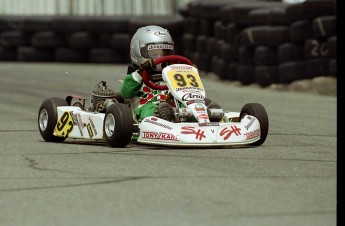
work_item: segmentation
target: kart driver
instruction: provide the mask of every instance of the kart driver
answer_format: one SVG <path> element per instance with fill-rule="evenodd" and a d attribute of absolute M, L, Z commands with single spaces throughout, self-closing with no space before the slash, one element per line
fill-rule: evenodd
<path fill-rule="evenodd" d="M 174 111 L 172 106 L 165 101 L 167 97 L 167 90 L 157 90 L 149 88 L 143 83 L 141 74 L 144 70 L 152 72 L 151 80 L 157 84 L 164 85 L 161 75 L 162 68 L 165 67 L 160 64 L 155 66 L 153 63 L 155 59 L 165 56 L 174 54 L 174 42 L 168 30 L 158 26 L 150 25 L 139 28 L 133 36 L 130 45 L 130 55 L 132 63 L 128 68 L 127 74 L 122 83 L 120 92 L 122 97 L 131 100 L 131 105 L 136 114 L 136 118 L 140 121 L 146 117 L 154 115 L 168 121 L 172 121 L 174 117 Z"/>

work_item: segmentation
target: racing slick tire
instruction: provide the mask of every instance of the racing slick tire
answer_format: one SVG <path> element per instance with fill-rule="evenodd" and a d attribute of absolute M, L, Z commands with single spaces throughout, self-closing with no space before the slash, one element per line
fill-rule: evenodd
<path fill-rule="evenodd" d="M 257 103 L 246 103 L 242 108 L 240 113 L 240 117 L 241 121 L 244 117 L 244 116 L 249 115 L 256 117 L 259 121 L 260 125 L 260 139 L 257 141 L 251 144 L 253 146 L 258 146 L 262 145 L 265 141 L 267 137 L 269 126 L 269 122 L 267 113 L 265 109 L 261 104 Z"/>
<path fill-rule="evenodd" d="M 52 97 L 44 100 L 41 105 L 39 109 L 38 118 L 38 125 L 39 131 L 43 139 L 48 142 L 62 142 L 67 138 L 65 137 L 58 137 L 54 135 L 53 136 L 55 125 L 57 124 L 58 116 L 57 107 L 60 106 L 68 106 L 68 104 L 65 99 L 57 97 Z"/>
<path fill-rule="evenodd" d="M 112 147 L 125 147 L 131 140 L 133 132 L 133 125 L 134 123 L 131 110 L 126 104 L 120 103 L 115 103 L 110 105 L 107 110 L 105 116 L 103 126 L 104 135 L 108 143 Z"/>

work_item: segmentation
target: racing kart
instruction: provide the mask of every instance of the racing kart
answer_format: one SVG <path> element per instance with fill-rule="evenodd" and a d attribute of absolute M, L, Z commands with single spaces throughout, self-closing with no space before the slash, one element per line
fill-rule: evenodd
<path fill-rule="evenodd" d="M 149 71 L 144 71 L 142 75 L 143 81 L 149 88 L 160 90 L 168 90 L 169 99 L 174 111 L 174 120 L 168 121 L 156 116 L 149 116 L 140 121 L 135 117 L 132 100 L 125 100 L 118 92 L 110 95 L 96 95 L 91 101 L 94 107 L 86 108 L 86 98 L 70 95 L 65 98 L 53 97 L 45 99 L 39 108 L 38 119 L 38 128 L 43 139 L 48 142 L 62 142 L 68 138 L 92 140 L 103 140 L 113 147 L 125 147 L 132 141 L 144 144 L 183 147 L 214 147 L 261 146 L 265 141 L 268 133 L 269 125 L 268 115 L 264 107 L 258 103 L 246 103 L 239 112 L 224 111 L 221 107 L 209 107 L 210 100 L 206 97 L 206 93 L 197 69 L 189 59 L 178 55 L 171 55 L 154 60 L 155 65 L 167 63 L 167 66 L 162 69 L 162 78 L 166 85 L 158 85 L 151 80 Z M 105 86 L 105 81 L 101 85 Z"/>

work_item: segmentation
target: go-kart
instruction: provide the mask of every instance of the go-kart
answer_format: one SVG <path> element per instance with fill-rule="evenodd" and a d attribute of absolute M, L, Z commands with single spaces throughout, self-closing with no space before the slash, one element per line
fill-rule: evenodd
<path fill-rule="evenodd" d="M 125 100 L 118 92 L 108 96 L 97 96 L 101 101 L 102 110 L 94 106 L 90 108 L 86 108 L 86 98 L 71 95 L 64 98 L 54 97 L 45 99 L 39 108 L 38 119 L 38 128 L 43 139 L 48 142 L 62 142 L 67 138 L 94 140 L 106 140 L 111 147 L 125 147 L 132 141 L 144 144 L 183 147 L 205 147 L 258 146 L 264 143 L 268 134 L 269 124 L 268 117 L 265 109 L 260 103 L 248 103 L 243 106 L 240 112 L 225 111 L 219 107 L 209 107 L 210 100 L 206 97 L 206 93 L 197 69 L 190 60 L 182 56 L 172 55 L 153 60 L 155 65 L 165 63 L 169 64 L 162 71 L 162 78 L 166 85 L 158 85 L 150 80 L 150 71 L 143 71 L 142 76 L 144 84 L 152 89 L 169 90 L 168 95 L 173 104 L 174 114 L 174 120 L 168 121 L 156 116 L 149 116 L 138 122 L 133 111 L 130 100 Z"/>

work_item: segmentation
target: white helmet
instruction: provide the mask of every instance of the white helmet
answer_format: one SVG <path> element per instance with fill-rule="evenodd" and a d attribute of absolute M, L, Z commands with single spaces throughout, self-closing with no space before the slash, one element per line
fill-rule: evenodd
<path fill-rule="evenodd" d="M 130 47 L 130 52 L 131 60 L 134 65 L 140 66 L 143 61 L 147 59 L 155 59 L 160 57 L 174 54 L 174 43 L 172 38 L 168 30 L 156 25 L 151 25 L 139 28 L 133 36 L 131 40 Z"/>

